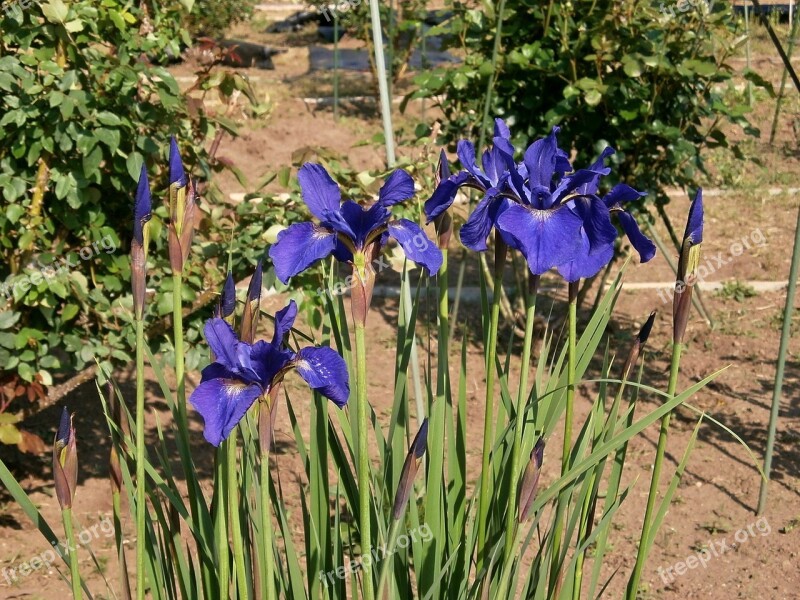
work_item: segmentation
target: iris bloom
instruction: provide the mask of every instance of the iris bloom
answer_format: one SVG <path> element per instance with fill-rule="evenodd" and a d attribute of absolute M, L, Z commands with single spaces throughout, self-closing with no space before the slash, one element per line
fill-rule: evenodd
<path fill-rule="evenodd" d="M 53 449 L 53 471 L 56 495 L 61 509 L 71 508 L 77 485 L 77 474 L 78 468 L 75 430 L 73 423 L 73 417 L 65 407 L 62 412 L 59 427 L 55 439 Z"/>
<path fill-rule="evenodd" d="M 414 183 L 410 176 L 402 170 L 393 171 L 380 190 L 377 202 L 366 209 L 350 199 L 342 203 L 339 187 L 321 165 L 308 163 L 299 170 L 298 177 L 303 199 L 312 214 L 320 223 L 306 222 L 294 224 L 278 234 L 277 242 L 270 248 L 270 256 L 273 261 L 277 277 L 284 283 L 320 260 L 332 254 L 340 261 L 350 263 L 364 262 L 386 244 L 388 237 L 395 238 L 408 258 L 424 267 L 434 275 L 442 264 L 442 255 L 436 244 L 430 241 L 418 225 L 407 219 L 393 219 L 389 208 L 414 196 Z"/>
<path fill-rule="evenodd" d="M 349 378 L 346 364 L 339 354 L 329 347 L 306 347 L 295 353 L 283 343 L 297 315 L 297 305 L 293 301 L 275 315 L 275 332 L 272 342 L 261 340 L 252 345 L 239 340 L 228 323 L 219 318 L 210 319 L 205 325 L 205 336 L 216 360 L 203 370 L 201 382 L 191 395 L 190 402 L 204 418 L 204 438 L 215 447 L 225 440 L 256 400 L 265 397 L 279 385 L 288 371 L 294 368 L 311 388 L 318 391 L 341 408 L 346 405 L 349 395 Z"/>
<path fill-rule="evenodd" d="M 194 230 L 195 196 L 194 186 L 184 169 L 176 139 L 172 136 L 170 140 L 169 163 L 169 185 L 168 206 L 170 214 L 168 225 L 168 244 L 171 268 L 176 272 L 181 272 L 189 254 Z"/>

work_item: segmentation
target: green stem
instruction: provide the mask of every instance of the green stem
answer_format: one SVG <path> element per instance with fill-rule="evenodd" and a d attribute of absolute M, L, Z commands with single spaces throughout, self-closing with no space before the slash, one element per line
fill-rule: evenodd
<path fill-rule="evenodd" d="M 500 0 L 496 10 L 497 20 L 494 40 L 491 61 L 492 70 L 487 82 L 484 100 L 484 107 L 481 124 L 478 148 L 483 150 L 486 137 L 486 131 L 489 119 L 492 98 L 497 76 L 497 64 L 500 54 L 502 42 L 502 33 L 505 5 L 505 0 Z"/>
<path fill-rule="evenodd" d="M 379 599 L 383 598 L 383 593 L 389 573 L 391 564 L 393 564 L 393 554 L 399 532 L 402 519 L 395 519 L 392 523 L 389 534 L 389 538 L 385 553 L 379 581 L 377 598 Z M 392 597 L 391 593 L 388 597 Z"/>
<path fill-rule="evenodd" d="M 487 342 L 486 373 L 486 384 L 482 460 L 482 468 L 480 480 L 479 512 L 478 517 L 477 571 L 479 575 L 484 565 L 488 515 L 491 496 L 490 483 L 490 453 L 494 438 L 493 428 L 494 418 L 494 394 L 495 370 L 499 316 L 503 268 L 495 264 L 494 288 L 492 299 L 490 323 Z"/>
<path fill-rule="evenodd" d="M 629 582 L 626 596 L 627 600 L 635 600 L 644 564 L 647 558 L 652 539 L 655 533 L 650 531 L 658 490 L 661 470 L 666 449 L 671 411 L 662 416 L 655 460 L 654 462 L 651 482 L 635 566 Z M 673 348 L 668 393 L 670 399 L 675 396 L 678 379 L 682 347 L 682 343 L 673 343 Z"/>
<path fill-rule="evenodd" d="M 136 533 L 137 537 L 136 556 L 137 598 L 141 600 L 145 599 L 145 517 L 146 513 L 145 500 L 145 454 L 144 421 L 145 402 L 144 391 L 144 324 L 142 319 L 137 319 L 135 323 L 136 329 L 136 464 Z"/>
<path fill-rule="evenodd" d="M 214 477 L 215 487 L 215 526 L 219 590 L 219 598 L 228 598 L 230 591 L 230 581 L 229 546 L 226 517 L 227 513 L 227 444 L 223 444 L 217 449 L 215 465 L 216 472 Z"/>
<path fill-rule="evenodd" d="M 385 62 L 379 4 L 378 0 L 369 0 L 369 7 L 371 19 L 374 54 L 378 83 L 387 159 L 387 166 L 392 167 L 396 162 L 391 110 L 391 100 L 389 96 L 388 79 Z"/>
<path fill-rule="evenodd" d="M 565 411 L 564 438 L 562 452 L 562 464 L 561 473 L 562 477 L 569 471 L 572 436 L 576 371 L 577 305 L 577 282 L 569 284 L 568 349 L 568 358 L 567 389 Z M 563 491 L 558 495 L 553 542 L 551 547 L 550 582 L 550 597 L 556 597 L 554 593 L 560 586 L 560 563 L 561 545 L 566 516 L 566 511 L 569 500 L 569 492 Z"/>
<path fill-rule="evenodd" d="M 370 486 L 370 478 L 368 448 L 368 411 L 367 396 L 365 324 L 357 322 L 355 326 L 355 336 L 357 371 L 357 392 L 356 405 L 358 429 L 358 470 L 360 529 L 361 556 L 371 556 L 371 543 Z M 362 564 L 362 570 L 363 596 L 365 600 L 373 600 L 374 596 L 372 573 L 372 565 L 370 560 L 370 564 Z"/>
<path fill-rule="evenodd" d="M 73 599 L 78 600 L 82 598 L 81 581 L 79 570 L 77 550 L 72 519 L 72 515 L 71 508 L 63 508 L 62 515 L 67 541 Z"/>
<path fill-rule="evenodd" d="M 511 561 L 518 513 L 518 502 L 517 498 L 519 481 L 520 453 L 525 419 L 524 415 L 527 396 L 528 377 L 530 369 L 530 360 L 533 338 L 536 302 L 535 292 L 528 304 L 526 315 L 526 324 L 519 386 L 515 411 L 515 417 L 514 440 L 512 448 L 511 473 L 511 478 L 509 490 L 509 505 L 507 513 L 504 554 L 506 562 Z"/>
<path fill-rule="evenodd" d="M 265 552 L 265 578 L 266 600 L 277 600 L 275 588 L 274 571 L 275 571 L 273 545 L 272 537 L 273 537 L 271 517 L 271 502 L 269 488 L 270 477 L 269 470 L 269 451 L 265 451 L 261 456 L 260 473 L 260 491 L 262 531 L 263 531 Z M 266 410 L 266 407 L 261 407 L 261 410 Z"/>
<path fill-rule="evenodd" d="M 244 552 L 239 508 L 239 488 L 237 474 L 237 428 L 234 428 L 227 441 L 228 446 L 227 457 L 228 505 L 231 537 L 233 542 L 233 552 L 235 572 L 234 589 L 238 589 L 237 598 L 249 598 L 248 582 L 244 560 Z"/>
<path fill-rule="evenodd" d="M 757 511 L 758 515 L 762 515 L 766 507 L 769 480 L 782 392 L 785 364 L 791 336 L 791 328 L 794 312 L 794 304 L 798 271 L 800 264 L 800 211 L 798 211 L 798 217 L 796 225 L 792 259 L 790 267 L 789 280 L 783 316 L 783 320 L 773 393 L 763 471 L 765 476 L 761 481 Z M 800 19 L 797 15 L 795 19 Z"/>

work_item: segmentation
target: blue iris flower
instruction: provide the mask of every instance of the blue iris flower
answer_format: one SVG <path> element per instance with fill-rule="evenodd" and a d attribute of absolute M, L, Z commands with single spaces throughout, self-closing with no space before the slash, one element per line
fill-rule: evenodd
<path fill-rule="evenodd" d="M 573 170 L 567 155 L 557 144 L 558 127 L 554 127 L 548 136 L 528 146 L 521 163 L 515 165 L 507 127 L 497 118 L 492 151 L 484 154 L 484 173 L 478 172 L 474 165 L 474 150 L 469 142 L 459 142 L 459 157 L 465 170 L 453 175 L 441 182 L 425 206 L 429 221 L 449 207 L 458 189 L 465 186 L 481 189 L 485 193 L 461 230 L 461 242 L 469 248 L 478 251 L 486 251 L 488 237 L 494 227 L 507 245 L 523 252 L 532 274 L 539 275 L 556 266 L 568 282 L 594 275 L 611 260 L 618 233 L 610 218 L 612 212 L 617 214 L 624 231 L 645 262 L 655 255 L 654 245 L 639 231 L 634 219 L 622 209 L 622 204 L 645 195 L 624 184 L 618 185 L 602 199 L 598 194 L 600 179 L 611 172 L 604 162 L 615 151 L 607 147 L 598 159 L 587 169 Z"/>
<path fill-rule="evenodd" d="M 409 259 L 423 266 L 434 275 L 442 264 L 442 253 L 417 224 L 407 219 L 393 219 L 389 208 L 414 196 L 414 184 L 412 178 L 402 170 L 395 171 L 387 178 L 379 192 L 377 202 L 366 208 L 351 200 L 342 201 L 339 187 L 321 165 L 308 163 L 299 170 L 298 177 L 303 199 L 310 211 L 320 221 L 294 224 L 280 233 L 269 253 L 274 264 L 277 277 L 284 283 L 316 262 L 332 254 L 342 262 L 353 262 L 355 253 L 363 255 L 374 243 L 383 248 L 390 236 L 397 241 Z"/>
<path fill-rule="evenodd" d="M 289 370 L 295 369 L 311 388 L 318 391 L 342 409 L 349 399 L 349 377 L 346 363 L 338 353 L 329 347 L 307 347 L 295 352 L 288 348 L 284 341 L 296 318 L 297 305 L 293 301 L 275 315 L 275 332 L 272 342 L 261 340 L 252 345 L 239 340 L 230 325 L 221 318 L 212 318 L 205 324 L 205 336 L 216 360 L 202 371 L 201 382 L 191 395 L 190 402 L 204 419 L 204 438 L 216 447 L 226 439 L 256 400 L 265 396 L 278 385 Z"/>

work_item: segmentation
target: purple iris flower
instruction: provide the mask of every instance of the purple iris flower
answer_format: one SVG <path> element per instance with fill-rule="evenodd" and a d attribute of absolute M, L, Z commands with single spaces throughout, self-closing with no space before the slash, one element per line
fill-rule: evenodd
<path fill-rule="evenodd" d="M 297 316 L 297 307 L 293 300 L 275 315 L 275 332 L 272 342 L 261 340 L 252 345 L 240 340 L 227 322 L 219 318 L 211 318 L 205 325 L 205 336 L 216 360 L 202 371 L 201 382 L 191 395 L 190 402 L 204 419 L 204 438 L 215 447 L 226 439 L 256 400 L 265 396 L 282 382 L 284 375 L 294 368 L 311 388 L 318 391 L 342 409 L 349 399 L 349 377 L 345 360 L 330 347 L 306 347 L 295 353 L 283 343 Z"/>
<path fill-rule="evenodd" d="M 151 196 L 146 166 L 142 164 L 140 175 L 135 196 L 134 209 L 134 228 L 133 232 L 134 238 L 140 246 L 144 246 L 144 226 L 151 218 Z"/>
<path fill-rule="evenodd" d="M 565 174 L 572 169 L 563 151 L 558 148 L 556 138 L 559 128 L 555 126 L 548 136 L 533 143 L 525 153 L 523 163 L 510 177 L 511 186 L 518 201 L 512 203 L 498 215 L 496 225 L 499 231 L 515 239 L 517 248 L 525 255 L 530 271 L 535 275 L 540 275 L 553 267 L 569 262 L 579 254 L 583 244 L 582 227 L 588 239 L 592 255 L 606 248 L 617 237 L 617 231 L 608 218 L 608 211 L 596 195 L 599 178 L 611 172 L 604 164 L 604 158 L 614 150 L 606 149 L 598 160 L 587 169 L 581 169 Z M 584 203 L 583 209 L 575 209 L 579 201 Z M 485 229 L 487 237 L 491 227 L 490 223 Z"/>
<path fill-rule="evenodd" d="M 280 233 L 269 254 L 274 264 L 277 277 L 284 283 L 316 262 L 332 254 L 342 262 L 353 262 L 355 254 L 363 254 L 374 242 L 384 247 L 388 237 L 395 238 L 408 258 L 423 266 L 434 275 L 442 264 L 442 253 L 415 222 L 405 219 L 393 220 L 389 208 L 414 196 L 414 183 L 410 176 L 402 170 L 394 171 L 386 180 L 379 192 L 378 201 L 366 209 L 350 199 L 342 203 L 339 187 L 320 164 L 305 163 L 298 174 L 303 200 L 319 223 L 307 222 L 294 224 Z"/>

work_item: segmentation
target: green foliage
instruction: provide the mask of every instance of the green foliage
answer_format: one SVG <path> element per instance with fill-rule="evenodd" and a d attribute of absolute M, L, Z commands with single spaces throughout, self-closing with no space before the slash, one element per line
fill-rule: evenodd
<path fill-rule="evenodd" d="M 719 296 L 726 299 L 732 299 L 740 303 L 745 301 L 746 299 L 757 296 L 756 290 L 750 285 L 745 282 L 742 282 L 738 280 L 731 280 L 724 283 L 722 288 L 718 292 Z"/>
<path fill-rule="evenodd" d="M 705 3 L 673 17 L 660 13 L 657 2 L 630 3 L 607 0 L 574 0 L 570 2 L 533 2 L 509 0 L 505 3 L 500 51 L 488 114 L 503 117 L 508 121 L 520 147 L 528 146 L 524 142 L 545 135 L 554 124 L 563 128 L 559 139 L 577 149 L 575 164 L 588 165 L 607 143 L 617 150 L 612 169 L 623 180 L 666 203 L 665 186 L 692 186 L 699 173 L 705 171 L 703 148 L 724 147 L 739 153 L 738 146 L 722 132 L 725 121 L 735 123 L 751 136 L 760 134 L 744 116 L 750 111 L 741 98 L 733 104 L 725 99 L 726 87 L 730 87 L 733 71 L 726 61 L 744 39 L 735 37 L 735 25 L 729 6 L 716 2 L 713 14 L 706 14 Z M 498 20 L 495 4 L 485 3 L 482 9 L 456 3 L 456 15 L 449 27 L 466 54 L 464 63 L 457 68 L 442 68 L 419 74 L 416 80 L 419 89 L 414 96 L 443 98 L 439 104 L 444 114 L 444 132 L 448 138 L 477 137 L 488 80 L 493 75 L 492 52 Z M 759 85 L 754 73 L 747 76 Z"/>
<path fill-rule="evenodd" d="M 196 0 L 189 21 L 188 27 L 194 37 L 205 36 L 216 38 L 223 37 L 229 28 L 238 23 L 247 20 L 252 16 L 255 0 Z"/>
<path fill-rule="evenodd" d="M 137 3 L 51 0 L 43 3 L 13 3 L 0 16 L 0 292 L 0 383 L 17 373 L 24 381 L 51 385 L 54 371 L 81 369 L 97 360 L 109 367 L 114 361 L 130 361 L 128 315 L 131 305 L 126 283 L 130 276 L 128 248 L 132 197 L 142 162 L 165 165 L 168 135 L 173 134 L 181 141 L 185 160 L 202 183 L 224 165 L 208 155 L 203 143 L 222 132 L 235 133 L 235 126 L 203 111 L 189 112 L 185 97 L 173 76 L 163 67 L 151 65 L 147 58 L 176 54 L 189 37 L 180 25 L 187 11 L 181 3 Z M 199 73 L 202 94 L 221 92 L 223 99 L 247 83 L 232 73 L 206 71 Z M 219 243 L 223 234 L 210 218 L 193 259 L 196 273 L 200 264 L 224 253 Z M 223 275 L 214 273 L 191 278 L 183 294 L 188 301 Z M 153 266 L 159 307 L 170 290 L 160 282 L 169 266 L 164 259 Z M 220 192 L 201 183 L 207 197 L 218 198 Z M 156 180 L 165 181 L 165 169 L 155 166 Z M 164 207 L 158 209 L 156 222 L 167 217 Z"/>

